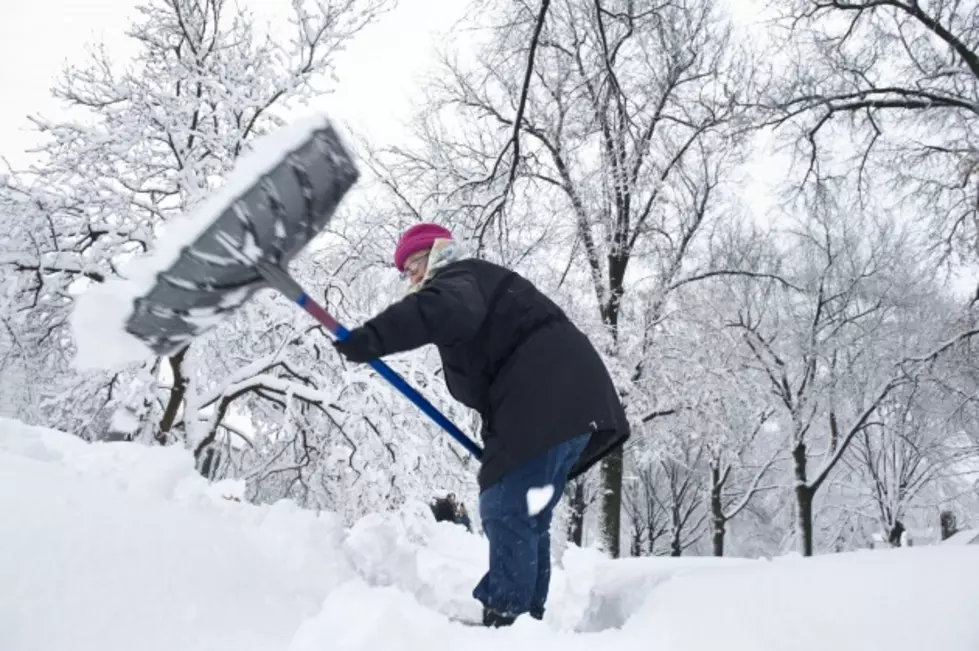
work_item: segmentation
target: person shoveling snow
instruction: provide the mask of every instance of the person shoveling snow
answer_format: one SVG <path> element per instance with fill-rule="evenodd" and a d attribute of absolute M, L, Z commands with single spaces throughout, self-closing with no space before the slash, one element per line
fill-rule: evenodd
<path fill-rule="evenodd" d="M 483 463 L 479 473 L 481 519 L 490 544 L 489 570 L 472 593 L 483 604 L 485 625 L 511 624 L 523 612 L 542 619 L 550 580 L 550 526 L 552 514 L 568 479 L 581 474 L 629 437 L 629 425 L 609 373 L 589 340 L 550 299 L 517 273 L 488 262 L 462 258 L 450 231 L 433 224 L 419 224 L 403 234 L 394 256 L 395 265 L 409 278 L 413 291 L 360 328 L 348 332 L 289 275 L 288 264 L 328 223 L 359 175 L 353 158 L 326 115 L 314 114 L 255 140 L 248 154 L 238 160 L 225 185 L 155 244 L 152 252 L 129 265 L 127 278 L 106 282 L 84 294 L 72 317 L 82 366 L 114 365 L 179 352 L 262 289 L 270 287 L 297 304 L 335 336 L 337 349 L 351 361 L 368 363 Z M 440 349 L 450 394 L 483 417 L 484 451 L 379 358 L 431 343 Z M 105 332 L 120 332 L 118 351 L 107 358 L 95 353 Z M 553 494 L 546 504 L 528 507 L 528 491 L 551 485 Z"/>
<path fill-rule="evenodd" d="M 524 613 L 542 620 L 550 582 L 550 527 L 552 515 L 568 479 L 579 476 L 629 437 L 629 428 L 621 402 L 605 366 L 590 341 L 549 298 L 518 273 L 486 261 L 463 257 L 450 231 L 438 225 L 423 223 L 408 229 L 399 240 L 393 262 L 409 283 L 408 295 L 333 344 L 350 362 L 361 363 L 434 343 L 439 349 L 447 387 L 454 398 L 482 416 L 484 449 L 478 478 L 480 487 L 479 514 L 489 542 L 489 570 L 475 588 L 472 595 L 483 604 L 483 625 L 507 626 Z M 547 503 L 528 505 L 528 494 L 551 486 Z"/>

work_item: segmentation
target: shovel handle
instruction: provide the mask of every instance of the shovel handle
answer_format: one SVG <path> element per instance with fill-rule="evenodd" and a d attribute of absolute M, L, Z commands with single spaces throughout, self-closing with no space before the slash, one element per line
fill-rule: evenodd
<path fill-rule="evenodd" d="M 384 362 L 379 359 L 368 361 L 369 365 L 454 438 L 478 460 L 482 457 L 482 449 L 395 371 Z M 334 334 L 339 341 L 345 340 L 349 335 L 349 331 L 313 299 L 304 293 L 296 301 L 304 310 Z"/>
<path fill-rule="evenodd" d="M 266 261 L 257 261 L 256 269 L 269 285 L 297 304 L 332 333 L 338 340 L 343 341 L 349 336 L 349 331 L 304 291 L 300 285 L 290 276 L 288 272 L 277 265 Z M 380 359 L 370 360 L 369 365 L 454 438 L 474 456 L 477 460 L 481 460 L 483 450 L 396 372 Z"/>

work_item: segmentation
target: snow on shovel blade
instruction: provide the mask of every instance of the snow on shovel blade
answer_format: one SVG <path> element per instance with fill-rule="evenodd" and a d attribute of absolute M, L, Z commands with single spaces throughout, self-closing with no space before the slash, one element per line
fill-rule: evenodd
<path fill-rule="evenodd" d="M 215 207 L 212 220 L 182 247 L 173 264 L 157 272 L 154 285 L 143 295 L 135 299 L 132 313 L 124 325 L 127 331 L 144 342 L 159 356 L 171 355 L 198 336 L 214 327 L 227 314 L 240 306 L 265 285 L 254 266 L 260 259 L 284 267 L 329 222 L 341 200 L 360 174 L 333 128 L 325 121 L 320 121 L 302 142 L 283 149 L 282 141 L 296 140 L 296 133 L 272 134 L 263 138 L 279 136 L 279 141 L 264 142 L 264 150 L 278 149 L 278 160 L 263 160 L 259 174 L 252 170 L 258 162 L 254 156 L 237 164 L 228 182 L 244 188 Z M 257 143 L 253 154 L 259 154 L 262 147 Z"/>

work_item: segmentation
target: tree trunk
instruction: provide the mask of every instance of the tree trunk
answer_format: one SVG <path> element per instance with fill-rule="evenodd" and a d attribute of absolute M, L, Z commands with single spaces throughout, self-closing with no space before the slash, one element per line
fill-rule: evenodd
<path fill-rule="evenodd" d="M 642 545 L 644 537 L 642 527 L 634 524 L 631 542 L 631 548 L 630 552 L 632 557 L 641 557 L 643 552 Z"/>
<path fill-rule="evenodd" d="M 903 524 L 900 520 L 895 520 L 895 522 L 891 525 L 886 533 L 889 544 L 894 547 L 898 547 L 902 546 L 902 539 L 905 532 L 905 528 Z"/>
<path fill-rule="evenodd" d="M 155 437 L 158 443 L 165 445 L 169 442 L 169 436 L 175 422 L 180 408 L 184 400 L 187 388 L 187 380 L 182 371 L 182 364 L 188 347 L 186 347 L 174 355 L 168 358 L 173 377 L 173 386 L 160 423 L 159 429 Z"/>
<path fill-rule="evenodd" d="M 711 489 L 710 500 L 712 519 L 712 539 L 713 555 L 719 557 L 724 555 L 724 545 L 726 518 L 724 517 L 721 496 L 722 486 L 720 478 L 720 470 L 716 466 L 711 468 Z"/>
<path fill-rule="evenodd" d="M 673 498 L 673 504 L 671 516 L 671 524 L 670 557 L 680 557 L 683 551 L 682 542 L 682 533 L 684 525 L 683 519 L 680 511 L 681 507 L 678 501 L 678 495 L 674 491 Z"/>
<path fill-rule="evenodd" d="M 948 510 L 945 510 L 940 513 L 940 518 L 941 540 L 943 541 L 956 534 L 958 530 L 956 517 L 954 513 Z"/>
<path fill-rule="evenodd" d="M 586 506 L 585 502 L 584 485 L 583 478 L 573 482 L 574 486 L 573 492 L 570 500 L 571 514 L 568 525 L 568 535 L 569 541 L 579 547 L 582 547 L 583 537 L 583 531 L 584 515 Z"/>
<path fill-rule="evenodd" d="M 724 538 L 725 534 L 723 521 L 719 522 L 715 520 L 715 526 L 712 538 L 712 552 L 715 557 L 722 557 L 724 554 Z"/>
<path fill-rule="evenodd" d="M 807 557 L 813 555 L 813 518 L 812 509 L 814 492 L 807 482 L 807 449 L 805 443 L 800 441 L 796 445 L 792 452 L 794 461 L 795 471 L 797 507 L 797 534 L 799 541 L 801 554 Z"/>
<path fill-rule="evenodd" d="M 620 554 L 620 540 L 623 464 L 623 451 L 621 445 L 605 457 L 601 465 L 603 494 L 602 510 L 603 520 L 603 536 L 607 553 L 613 558 L 618 558 Z"/>
<path fill-rule="evenodd" d="M 603 531 L 605 546 L 608 554 L 613 558 L 620 557 L 620 537 L 624 459 L 623 454 L 623 447 L 619 446 L 608 454 L 602 464 L 602 498 Z M 618 320 L 624 287 L 625 272 L 629 261 L 629 254 L 624 250 L 624 240 L 616 242 L 616 252 L 609 256 L 608 262 L 609 284 L 609 302 L 602 308 L 602 321 L 609 329 L 613 343 L 613 353 L 618 355 Z M 621 233 L 617 233 L 616 238 L 621 237 Z"/>
<path fill-rule="evenodd" d="M 803 556 L 809 557 L 813 555 L 813 518 L 812 514 L 813 494 L 810 488 L 804 485 L 798 485 L 796 491 L 798 511 L 797 524 L 800 543 L 800 550 Z"/>
<path fill-rule="evenodd" d="M 214 447 L 208 447 L 206 451 L 202 456 L 199 466 L 199 471 L 201 475 L 209 480 L 213 480 L 221 461 L 221 453 L 217 451 Z"/>

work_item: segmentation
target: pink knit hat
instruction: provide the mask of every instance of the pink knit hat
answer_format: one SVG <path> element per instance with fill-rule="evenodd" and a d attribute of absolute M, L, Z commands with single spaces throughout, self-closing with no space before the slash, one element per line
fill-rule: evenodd
<path fill-rule="evenodd" d="M 432 247 L 436 239 L 452 239 L 452 233 L 443 227 L 433 223 L 423 223 L 412 226 L 404 232 L 398 242 L 394 256 L 394 263 L 398 270 L 403 272 L 406 260 L 415 253 Z"/>

